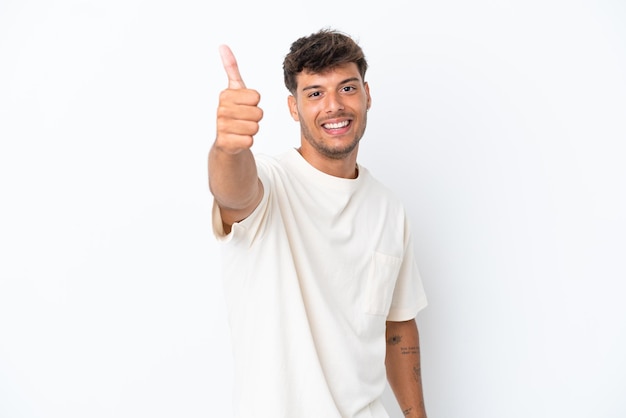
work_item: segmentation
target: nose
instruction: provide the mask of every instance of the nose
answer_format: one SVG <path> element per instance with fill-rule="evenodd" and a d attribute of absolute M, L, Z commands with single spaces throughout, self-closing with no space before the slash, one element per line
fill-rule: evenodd
<path fill-rule="evenodd" d="M 344 107 L 341 96 L 337 93 L 333 92 L 327 94 L 326 107 L 326 113 L 333 113 L 339 111 L 344 110 Z"/>

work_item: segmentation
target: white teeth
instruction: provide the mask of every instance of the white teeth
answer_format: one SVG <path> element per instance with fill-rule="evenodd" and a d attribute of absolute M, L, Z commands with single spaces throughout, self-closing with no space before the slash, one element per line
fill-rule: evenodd
<path fill-rule="evenodd" d="M 332 123 L 326 124 L 323 126 L 327 129 L 338 129 L 344 127 L 348 125 L 349 121 L 342 121 L 344 122 L 336 123 Z"/>

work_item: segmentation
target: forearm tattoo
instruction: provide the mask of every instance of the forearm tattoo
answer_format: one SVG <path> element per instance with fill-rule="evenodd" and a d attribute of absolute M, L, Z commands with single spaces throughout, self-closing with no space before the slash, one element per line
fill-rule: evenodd
<path fill-rule="evenodd" d="M 415 380 L 415 381 L 421 385 L 421 366 L 418 364 L 417 364 L 413 366 L 413 377 Z"/>
<path fill-rule="evenodd" d="M 419 346 L 412 346 L 408 347 L 401 347 L 401 354 L 404 355 L 412 355 L 419 354 L 420 350 Z"/>
<path fill-rule="evenodd" d="M 390 345 L 396 345 L 400 343 L 402 339 L 402 337 L 403 336 L 395 334 L 397 335 L 390 336 L 387 340 L 387 344 Z"/>

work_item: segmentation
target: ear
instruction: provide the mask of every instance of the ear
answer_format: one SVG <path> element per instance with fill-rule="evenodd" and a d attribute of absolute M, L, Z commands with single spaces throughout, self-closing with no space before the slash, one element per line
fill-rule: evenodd
<path fill-rule="evenodd" d="M 370 92 L 369 85 L 366 81 L 364 84 L 364 85 L 367 98 L 367 110 L 369 110 L 371 106 L 371 97 Z"/>
<path fill-rule="evenodd" d="M 289 95 L 288 98 L 288 105 L 290 113 L 294 121 L 298 122 L 299 120 L 299 116 L 297 107 L 297 103 L 295 98 L 293 95 Z"/>

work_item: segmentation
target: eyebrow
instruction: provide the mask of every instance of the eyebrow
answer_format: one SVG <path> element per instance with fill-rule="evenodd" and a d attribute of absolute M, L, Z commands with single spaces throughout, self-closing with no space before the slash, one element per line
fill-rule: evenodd
<path fill-rule="evenodd" d="M 352 82 L 359 82 L 361 78 L 357 77 L 351 77 L 340 82 L 338 85 L 341 85 L 346 84 Z M 323 87 L 320 85 L 313 85 L 305 87 L 302 90 L 303 92 L 308 90 L 317 89 Z"/>

